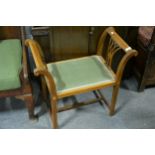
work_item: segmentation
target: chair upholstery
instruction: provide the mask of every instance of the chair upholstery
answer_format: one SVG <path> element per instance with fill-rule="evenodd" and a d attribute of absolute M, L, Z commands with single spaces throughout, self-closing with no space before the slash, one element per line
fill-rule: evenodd
<path fill-rule="evenodd" d="M 108 83 L 114 83 L 115 79 L 114 74 L 111 73 L 100 56 L 94 56 L 96 55 L 93 56 L 75 59 L 68 60 L 64 61 L 60 61 L 55 63 L 51 63 L 47 64 L 48 70 L 54 78 L 56 84 L 56 88 L 59 94 L 65 91 L 74 90 L 81 88 L 83 88 L 87 86 L 92 87 L 103 84 Z"/>
<path fill-rule="evenodd" d="M 19 74 L 20 74 L 22 67 L 21 63 L 22 59 L 22 49 L 20 40 L 16 39 L 10 39 L 8 40 L 1 40 L 0 43 L 0 90 L 5 90 L 19 88 L 21 86 Z"/>
<path fill-rule="evenodd" d="M 139 26 L 138 33 L 138 41 L 139 41 L 145 46 L 143 47 L 147 47 L 149 44 L 151 40 L 154 28 L 154 26 L 141 26 L 140 28 Z"/>

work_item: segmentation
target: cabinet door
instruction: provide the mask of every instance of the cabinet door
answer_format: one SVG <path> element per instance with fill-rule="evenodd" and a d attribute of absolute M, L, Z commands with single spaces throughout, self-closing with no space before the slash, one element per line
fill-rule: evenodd
<path fill-rule="evenodd" d="M 58 26 L 56 27 L 51 27 L 50 30 L 50 39 L 51 51 L 52 55 L 54 58 L 54 60 L 61 60 L 75 58 L 84 56 L 89 55 L 89 28 L 88 26 L 84 27 L 80 26 L 66 26 L 68 27 L 62 26 Z"/>

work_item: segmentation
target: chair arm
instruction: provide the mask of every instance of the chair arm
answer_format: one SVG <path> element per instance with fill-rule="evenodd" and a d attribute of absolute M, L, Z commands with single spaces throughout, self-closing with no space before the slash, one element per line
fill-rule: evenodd
<path fill-rule="evenodd" d="M 57 98 L 56 87 L 55 83 L 52 76 L 48 71 L 46 68 L 37 68 L 33 70 L 35 71 L 34 72 L 35 76 L 43 76 L 45 78 L 48 89 L 50 93 L 50 94 L 54 95 L 52 96 Z"/>
<path fill-rule="evenodd" d="M 132 49 L 117 33 L 113 27 L 108 27 L 102 34 L 99 40 L 98 46 L 97 49 L 97 54 L 102 56 L 102 51 L 103 53 L 104 46 L 107 36 L 109 36 L 109 42 L 107 42 L 107 46 L 106 60 L 107 65 L 111 68 L 112 67 L 112 63 L 114 55 L 120 51 L 121 49 L 124 53 L 124 55 L 120 61 L 116 71 L 116 83 L 119 84 L 121 84 L 120 83 L 124 69 L 127 63 L 131 57 L 139 55 L 137 51 Z"/>
<path fill-rule="evenodd" d="M 135 50 L 132 50 L 132 49 L 126 52 L 126 53 L 122 58 L 117 68 L 116 75 L 116 83 L 119 84 L 120 84 L 120 83 L 124 69 L 127 63 L 133 56 L 137 56 L 138 54 L 139 53 Z"/>
<path fill-rule="evenodd" d="M 31 39 L 27 39 L 25 42 L 25 45 L 31 49 L 31 51 L 36 67 L 36 69 L 34 71 L 35 76 L 39 76 L 40 75 L 44 77 L 49 91 L 51 95 L 52 93 L 53 97 L 56 97 L 57 99 L 56 86 L 54 80 L 51 74 L 48 72 L 46 63 L 44 61 L 43 63 L 42 57 L 40 53 L 41 52 L 41 48 L 37 42 Z"/>

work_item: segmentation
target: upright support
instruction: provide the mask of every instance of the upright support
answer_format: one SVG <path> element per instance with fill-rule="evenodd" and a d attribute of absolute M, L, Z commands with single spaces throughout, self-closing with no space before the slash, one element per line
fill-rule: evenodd
<path fill-rule="evenodd" d="M 24 95 L 24 100 L 26 104 L 27 110 L 28 108 L 29 119 L 32 120 L 37 120 L 38 118 L 38 116 L 34 114 L 34 110 L 35 104 L 32 94 L 27 94 L 29 95 Z"/>
<path fill-rule="evenodd" d="M 53 128 L 56 129 L 58 128 L 57 113 L 57 101 L 54 97 L 52 100 L 51 98 L 51 111 L 50 112 L 53 125 Z"/>
<path fill-rule="evenodd" d="M 109 111 L 110 109 L 109 114 L 111 116 L 114 114 L 115 110 L 116 102 L 119 90 L 119 85 L 114 85 L 116 86 L 113 86 L 112 98 L 111 103 L 109 107 Z"/>

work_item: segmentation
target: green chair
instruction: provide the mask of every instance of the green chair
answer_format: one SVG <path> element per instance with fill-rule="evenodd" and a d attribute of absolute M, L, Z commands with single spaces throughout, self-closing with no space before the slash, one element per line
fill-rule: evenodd
<path fill-rule="evenodd" d="M 37 76 L 41 75 L 43 77 L 49 92 L 51 101 L 51 118 L 53 122 L 53 128 L 58 128 L 57 117 L 57 113 L 62 111 L 67 110 L 96 102 L 100 102 L 100 103 L 104 101 L 108 107 L 110 111 L 110 115 L 114 115 L 115 106 L 122 75 L 124 68 L 126 64 L 130 58 L 137 55 L 137 51 L 134 50 L 130 47 L 127 44 L 115 31 L 113 27 L 108 27 L 102 34 L 99 41 L 97 49 L 96 55 L 89 56 L 85 57 L 62 61 L 49 63 L 47 65 L 43 60 L 43 56 L 41 48 L 37 42 L 30 39 L 26 40 L 26 45 L 30 48 L 35 62 L 36 68 L 33 73 Z M 72 105 L 67 105 L 64 107 L 57 107 L 58 100 L 68 96 L 76 95 L 77 94 L 88 92 L 92 90 L 97 98 L 83 103 L 76 103 Z M 103 95 L 99 90 L 99 89 L 108 87 L 113 85 L 112 99 L 110 105 L 107 101 Z M 116 53 L 121 52 L 123 55 L 119 63 L 116 72 L 112 68 L 112 61 Z M 43 83 L 43 91 L 46 91 L 45 86 Z"/>
<path fill-rule="evenodd" d="M 25 101 L 28 109 L 29 117 L 30 119 L 34 119 L 38 118 L 34 115 L 34 102 L 32 92 L 32 88 L 29 81 L 28 76 L 26 53 L 23 42 L 24 42 L 24 37 L 23 28 L 17 27 L 3 27 L 7 33 L 9 33 L 9 30 L 12 29 L 14 33 L 11 34 L 6 34 L 6 37 L 2 36 L 4 37 L 0 40 L 0 98 L 8 97 L 12 97 L 13 96 L 19 99 L 21 99 Z M 7 36 L 12 35 L 10 38 Z M 15 30 L 16 31 L 18 32 L 16 34 Z M 17 34 L 19 33 L 20 35 Z"/>

